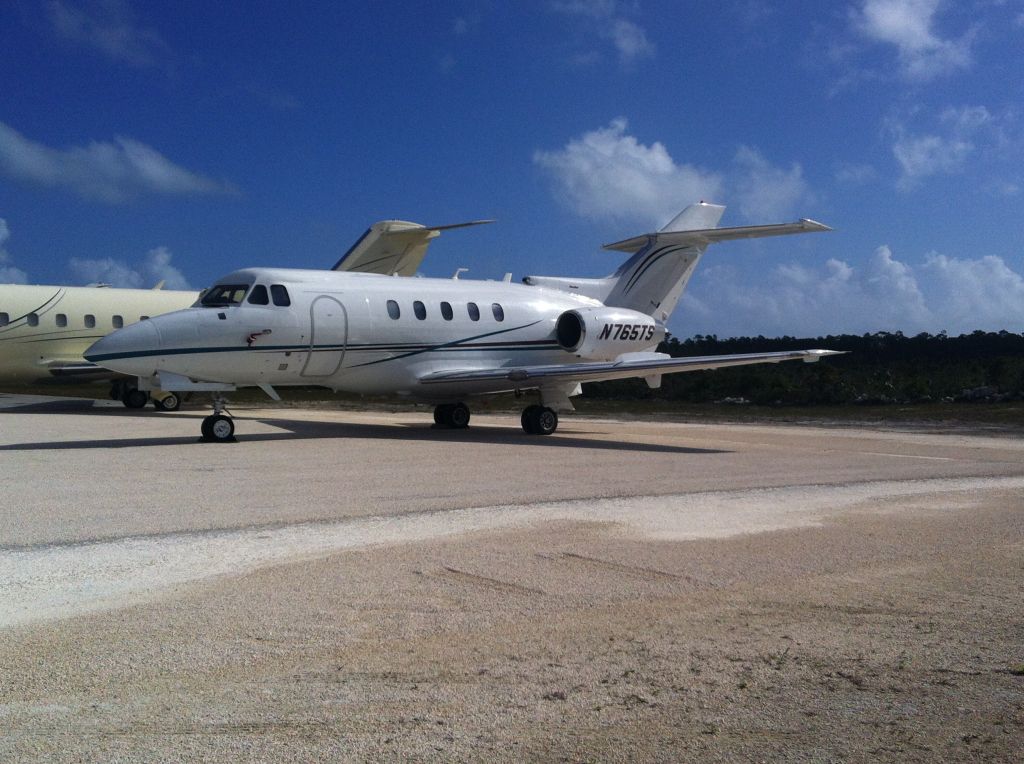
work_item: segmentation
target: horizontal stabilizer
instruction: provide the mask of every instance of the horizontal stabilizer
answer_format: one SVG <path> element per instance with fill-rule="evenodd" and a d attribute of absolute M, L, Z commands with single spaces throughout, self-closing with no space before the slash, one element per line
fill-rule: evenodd
<path fill-rule="evenodd" d="M 706 245 L 710 243 L 738 239 L 758 238 L 810 232 L 832 231 L 831 227 L 809 219 L 801 219 L 792 223 L 716 228 L 698 230 L 670 231 L 640 235 L 615 243 L 604 245 L 603 249 L 632 253 L 638 251 L 647 244 L 653 237 L 657 237 L 659 244 L 680 246 L 693 245 Z"/>
<path fill-rule="evenodd" d="M 441 231 L 450 230 L 495 222 L 491 220 L 480 220 L 434 227 L 398 220 L 375 222 L 334 266 L 331 270 L 373 273 L 387 275 L 412 276 L 417 272 L 426 254 L 430 241 L 440 235 Z"/>

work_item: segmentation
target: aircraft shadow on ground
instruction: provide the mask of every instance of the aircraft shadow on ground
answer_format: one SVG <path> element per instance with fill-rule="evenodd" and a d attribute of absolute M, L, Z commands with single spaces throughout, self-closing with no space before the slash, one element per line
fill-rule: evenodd
<path fill-rule="evenodd" d="M 427 423 L 373 424 L 261 418 L 236 416 L 236 433 L 240 443 L 305 439 L 367 439 L 503 445 L 529 445 L 533 447 L 590 449 L 655 453 L 700 454 L 729 453 L 720 449 L 709 449 L 617 440 L 613 437 L 595 438 L 580 437 L 580 433 L 557 433 L 551 436 L 528 435 L 518 430 L 497 427 L 473 426 L 465 430 L 442 429 Z M 197 434 L 193 436 L 148 437 L 34 442 L 0 445 L 0 451 L 107 449 L 181 445 L 198 442 L 199 418 L 189 417 L 195 424 Z M 1 414 L 18 413 L 69 412 L 69 407 L 48 403 L 5 410 Z M 82 408 L 73 409 L 78 412 L 109 416 L 146 416 L 141 412 L 112 408 Z M 246 421 L 254 421 L 280 428 L 280 433 L 245 433 Z M 202 444 L 209 446 L 227 447 L 232 444 Z M 172 416 L 152 412 L 148 416 Z"/>

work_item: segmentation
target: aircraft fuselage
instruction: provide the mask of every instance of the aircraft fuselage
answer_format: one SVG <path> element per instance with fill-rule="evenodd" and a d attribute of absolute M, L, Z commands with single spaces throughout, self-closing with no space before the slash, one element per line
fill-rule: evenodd
<path fill-rule="evenodd" d="M 0 384 L 31 384 L 69 376 L 80 378 L 91 373 L 83 358 L 84 351 L 98 339 L 117 329 L 137 322 L 142 318 L 184 308 L 196 299 L 196 292 L 88 287 L 18 285 L 0 284 Z M 96 367 L 95 374 L 109 376 L 109 371 Z"/>
<path fill-rule="evenodd" d="M 434 371 L 488 369 L 505 366 L 567 363 L 579 359 L 557 343 L 556 321 L 566 310 L 604 307 L 597 300 L 574 294 L 507 282 L 391 277 L 361 273 L 254 268 L 237 271 L 224 277 L 193 307 L 161 316 L 126 329 L 96 344 L 87 356 L 95 362 L 145 379 L 167 372 L 193 379 L 237 385 L 316 385 L 357 393 L 394 393 L 434 400 L 447 398 L 445 385 L 421 386 L 418 380 Z M 632 332 L 631 350 L 653 349 L 665 334 L 651 325 L 642 332 L 629 326 L 630 311 L 618 311 L 621 323 L 608 322 L 608 333 Z M 507 383 L 459 384 L 459 394 L 493 392 L 511 386 Z M 210 299 L 219 288 L 228 302 L 244 294 L 235 304 L 219 304 Z M 618 345 L 610 357 L 623 351 Z"/>

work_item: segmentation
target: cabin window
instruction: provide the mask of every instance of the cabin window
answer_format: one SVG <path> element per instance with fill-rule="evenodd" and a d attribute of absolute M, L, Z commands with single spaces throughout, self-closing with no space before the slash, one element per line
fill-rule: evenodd
<path fill-rule="evenodd" d="M 86 328 L 95 328 L 96 324 L 96 320 L 94 315 L 90 314 L 86 314 L 84 318 L 84 324 Z"/>
<path fill-rule="evenodd" d="M 440 307 L 441 313 L 444 320 L 449 321 L 453 320 L 453 310 L 451 304 L 448 302 L 441 302 Z"/>
<path fill-rule="evenodd" d="M 4 326 L 8 325 L 10 321 L 9 314 L 6 312 L 0 312 L 0 326 Z"/>
<path fill-rule="evenodd" d="M 248 303 L 255 305 L 268 305 L 270 301 L 266 287 L 263 285 L 257 285 L 253 287 L 248 299 Z"/>
<path fill-rule="evenodd" d="M 39 322 L 39 315 L 33 312 L 28 314 L 26 318 L 27 324 L 29 326 L 34 327 L 38 326 Z"/>
<path fill-rule="evenodd" d="M 415 301 L 413 304 L 414 313 L 417 319 L 422 320 L 426 320 L 426 309 L 424 303 L 420 301 Z"/>
<path fill-rule="evenodd" d="M 141 315 L 139 319 L 141 322 L 150 318 L 148 315 Z"/>
<path fill-rule="evenodd" d="M 124 324 L 123 316 L 118 315 L 114 315 L 112 318 L 112 324 L 115 329 L 123 328 Z"/>
<path fill-rule="evenodd" d="M 290 306 L 291 302 L 288 292 L 285 286 L 277 284 L 270 287 L 272 300 L 274 305 L 283 307 Z"/>
<path fill-rule="evenodd" d="M 66 314 L 59 313 L 61 314 L 56 314 L 56 326 L 60 328 L 67 327 L 68 323 Z"/>
<path fill-rule="evenodd" d="M 400 317 L 401 313 L 399 305 L 396 301 L 392 299 L 387 301 L 387 312 L 391 319 L 398 320 Z"/>
<path fill-rule="evenodd" d="M 211 287 L 201 298 L 200 304 L 207 307 L 222 307 L 239 305 L 244 298 L 247 290 L 247 285 L 231 284 L 224 284 Z"/>
<path fill-rule="evenodd" d="M 467 307 L 468 315 L 472 321 L 480 321 L 480 312 L 477 304 L 473 302 L 468 302 Z"/>
<path fill-rule="evenodd" d="M 501 305 L 497 303 L 493 303 L 491 307 L 493 315 L 496 321 L 501 322 L 504 320 L 504 311 Z"/>

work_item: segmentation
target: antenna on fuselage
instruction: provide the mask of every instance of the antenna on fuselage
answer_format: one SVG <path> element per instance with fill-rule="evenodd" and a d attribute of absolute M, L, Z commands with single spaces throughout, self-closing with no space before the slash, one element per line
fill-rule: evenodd
<path fill-rule="evenodd" d="M 452 277 L 452 280 L 458 280 L 461 273 L 467 272 L 470 270 L 465 267 L 458 267 Z"/>

